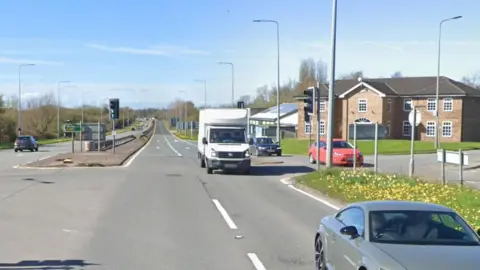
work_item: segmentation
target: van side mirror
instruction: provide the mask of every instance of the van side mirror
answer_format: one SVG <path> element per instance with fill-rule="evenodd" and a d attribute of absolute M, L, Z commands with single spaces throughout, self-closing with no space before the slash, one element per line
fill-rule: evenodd
<path fill-rule="evenodd" d="M 253 139 L 251 137 L 249 140 L 249 145 L 253 145 L 254 143 Z"/>
<path fill-rule="evenodd" d="M 205 138 L 207 137 L 203 137 L 202 139 L 202 143 L 205 145 L 209 144 L 208 143 L 207 139 Z"/>

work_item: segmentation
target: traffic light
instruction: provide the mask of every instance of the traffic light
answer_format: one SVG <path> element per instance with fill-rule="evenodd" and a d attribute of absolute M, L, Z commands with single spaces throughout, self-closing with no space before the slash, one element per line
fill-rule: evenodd
<path fill-rule="evenodd" d="M 117 98 L 113 99 L 110 99 L 109 102 L 110 115 L 110 119 L 114 120 L 119 119 L 119 108 L 120 110 L 119 99 Z"/>
<path fill-rule="evenodd" d="M 243 109 L 244 107 L 245 109 L 245 103 L 242 101 L 238 101 L 237 104 L 237 108 Z"/>
<path fill-rule="evenodd" d="M 303 98 L 304 104 L 304 121 L 306 122 L 310 122 L 310 115 L 313 114 L 313 110 L 314 96 L 313 87 L 312 87 L 305 90 L 303 92 L 305 98 Z"/>

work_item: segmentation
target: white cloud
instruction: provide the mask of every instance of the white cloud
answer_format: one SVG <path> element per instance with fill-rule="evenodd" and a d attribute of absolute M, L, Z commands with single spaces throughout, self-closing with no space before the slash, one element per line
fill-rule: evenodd
<path fill-rule="evenodd" d="M 90 48 L 95 49 L 106 51 L 122 53 L 138 55 L 146 55 L 163 56 L 186 55 L 208 55 L 208 53 L 204 51 L 180 46 L 153 46 L 146 48 L 139 48 L 125 47 L 121 46 L 119 47 L 115 47 L 107 46 L 99 44 L 86 44 L 85 46 Z"/>
<path fill-rule="evenodd" d="M 57 66 L 62 65 L 64 64 L 60 62 L 48 61 L 38 60 L 28 59 L 24 59 L 14 58 L 4 57 L 0 56 L 0 63 L 13 64 L 25 64 L 25 63 L 41 65 L 52 65 Z"/>

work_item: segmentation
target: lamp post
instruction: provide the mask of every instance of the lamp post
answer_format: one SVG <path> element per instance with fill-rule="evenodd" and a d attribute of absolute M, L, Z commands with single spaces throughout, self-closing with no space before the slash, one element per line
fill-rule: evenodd
<path fill-rule="evenodd" d="M 22 67 L 31 66 L 35 66 L 35 64 L 34 64 L 28 63 L 30 64 L 20 64 L 18 67 L 18 83 L 19 81 L 18 90 L 18 136 L 22 135 L 21 134 L 21 125 L 22 119 L 21 115 L 22 111 L 21 90 L 21 71 Z"/>
<path fill-rule="evenodd" d="M 281 136 L 280 135 L 280 48 L 279 29 L 279 25 L 278 21 L 272 20 L 255 20 L 252 22 L 261 23 L 272 23 L 276 24 L 277 36 L 277 129 L 276 133 L 277 137 L 277 141 L 280 145 Z"/>
<path fill-rule="evenodd" d="M 440 77 L 441 55 L 441 43 L 442 27 L 443 23 L 449 21 L 459 19 L 463 17 L 461 16 L 454 16 L 456 17 L 452 17 L 442 20 L 439 24 L 439 28 L 438 45 L 437 66 L 437 76 L 436 83 L 435 110 L 435 118 L 436 122 L 435 127 L 435 149 L 438 149 L 439 145 L 439 113 L 439 91 Z"/>
<path fill-rule="evenodd" d="M 187 119 L 187 92 L 184 90 L 179 90 L 179 93 L 183 93 L 185 94 L 184 103 L 184 123 L 183 127 L 184 127 L 185 136 L 187 136 L 187 125 L 186 127 Z"/>
<path fill-rule="evenodd" d="M 206 80 L 202 80 L 198 79 L 194 81 L 197 82 L 203 82 L 204 84 L 204 109 L 206 109 L 207 105 L 207 85 Z"/>
<path fill-rule="evenodd" d="M 332 165 L 332 151 L 334 131 L 334 102 L 335 72 L 336 43 L 336 33 L 337 11 L 337 0 L 333 0 L 332 7 L 332 14 L 331 37 L 331 59 L 330 68 L 328 94 L 328 103 L 329 101 L 328 110 L 328 124 L 327 143 L 326 164 L 326 168 L 330 168 Z"/>
<path fill-rule="evenodd" d="M 234 96 L 234 64 L 231 62 L 218 62 L 218 64 L 223 65 L 229 65 L 231 66 L 232 78 L 232 105 L 233 109 L 235 107 Z"/>
<path fill-rule="evenodd" d="M 57 138 L 60 138 L 60 90 L 61 84 L 66 83 L 70 83 L 70 81 L 59 81 L 57 85 Z"/>

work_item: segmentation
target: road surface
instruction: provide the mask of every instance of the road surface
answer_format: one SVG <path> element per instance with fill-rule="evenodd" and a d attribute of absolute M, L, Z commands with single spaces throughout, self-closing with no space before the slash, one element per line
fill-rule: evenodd
<path fill-rule="evenodd" d="M 320 218 L 333 212 L 331 208 L 292 189 L 279 181 L 287 175 L 311 170 L 303 165 L 293 165 L 254 167 L 251 175 L 208 174 L 198 165 L 196 148 L 190 144 L 177 140 L 158 122 L 156 133 L 150 142 L 138 155 L 128 167 L 49 170 L 22 169 L 8 169 L 0 172 L 0 216 L 0 229 L 3 235 L 0 245 L 1 262 L 11 267 L 20 265 L 22 260 L 33 260 L 38 270 L 42 264 L 68 265 L 72 269 L 125 269 L 180 270 L 184 269 L 237 270 L 271 269 L 280 270 L 314 270 L 313 238 Z M 42 263 L 46 259 L 59 261 Z"/>

